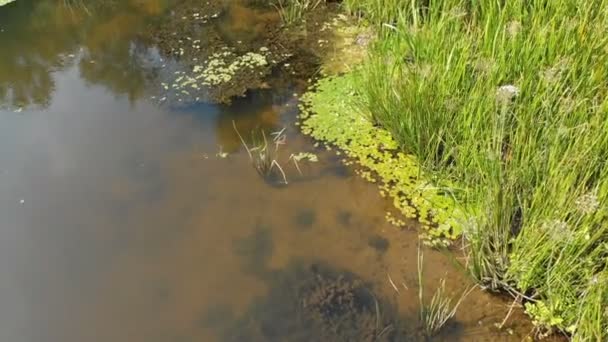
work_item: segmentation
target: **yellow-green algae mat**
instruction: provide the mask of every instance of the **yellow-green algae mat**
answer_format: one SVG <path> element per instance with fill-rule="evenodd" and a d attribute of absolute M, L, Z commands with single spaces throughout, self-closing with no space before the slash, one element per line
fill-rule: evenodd
<path fill-rule="evenodd" d="M 452 197 L 444 194 L 442 190 L 429 182 L 421 170 L 414 156 L 403 153 L 389 132 L 373 125 L 367 114 L 361 112 L 363 97 L 355 92 L 356 70 L 345 75 L 328 77 L 320 80 L 302 97 L 300 123 L 302 132 L 320 141 L 343 150 L 348 158 L 342 160 L 347 164 L 355 163 L 362 167 L 357 173 L 366 179 L 379 185 L 381 195 L 392 199 L 394 205 L 404 217 L 418 220 L 422 227 L 421 236 L 426 243 L 434 245 L 447 245 L 461 234 L 463 214 Z M 398 226 L 405 226 L 405 222 L 387 212 L 387 220 Z"/>

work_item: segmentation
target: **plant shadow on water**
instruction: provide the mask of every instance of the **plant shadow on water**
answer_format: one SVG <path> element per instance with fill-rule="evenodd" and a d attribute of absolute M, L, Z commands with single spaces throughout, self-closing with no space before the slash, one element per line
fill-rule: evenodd
<path fill-rule="evenodd" d="M 297 261 L 289 264 L 285 269 L 277 271 L 267 271 L 259 275 L 269 284 L 268 295 L 254 300 L 247 311 L 240 317 L 236 318 L 225 308 L 217 307 L 205 314 L 202 321 L 205 326 L 217 329 L 220 341 L 403 341 L 405 335 L 404 324 L 396 314 L 396 309 L 387 302 L 375 295 L 360 278 L 349 272 L 333 268 L 329 265 Z"/>
<path fill-rule="evenodd" d="M 299 210 L 296 214 L 294 218 L 294 222 L 296 227 L 301 230 L 309 230 L 313 225 L 316 221 L 316 214 L 314 210 L 310 208 L 306 208 Z"/>
<path fill-rule="evenodd" d="M 214 306 L 205 311 L 199 321 L 202 328 L 215 331 L 219 341 L 433 341 L 460 340 L 467 332 L 459 322 L 451 320 L 438 333 L 431 336 L 425 334 L 414 312 L 405 314 L 400 312 L 393 301 L 376 291 L 373 285 L 351 271 L 334 266 L 327 262 L 304 258 L 295 258 L 284 267 L 276 270 L 268 267 L 274 248 L 271 226 L 258 222 L 250 235 L 234 242 L 235 253 L 242 258 L 241 270 L 267 283 L 266 295 L 255 298 L 243 313 L 237 314 L 225 306 Z M 381 253 L 387 250 L 389 242 L 376 235 L 372 247 Z"/>
<path fill-rule="evenodd" d="M 245 262 L 243 266 L 244 271 L 248 273 L 253 273 L 258 275 L 266 272 L 265 267 L 274 250 L 274 243 L 272 239 L 272 228 L 266 224 L 258 222 L 254 227 L 253 233 L 249 236 L 235 242 L 234 246 L 234 250 L 236 254 L 244 258 Z"/>

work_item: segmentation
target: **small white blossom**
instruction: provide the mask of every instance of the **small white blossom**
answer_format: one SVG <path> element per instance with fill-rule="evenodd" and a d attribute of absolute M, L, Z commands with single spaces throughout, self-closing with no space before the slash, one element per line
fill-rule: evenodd
<path fill-rule="evenodd" d="M 587 193 L 576 199 L 575 203 L 578 210 L 585 214 L 590 214 L 596 212 L 599 207 L 599 202 L 597 196 L 593 193 Z"/>
<path fill-rule="evenodd" d="M 598 275 L 594 275 L 591 280 L 591 284 L 594 285 L 598 284 L 599 283 L 599 279 Z"/>
<path fill-rule="evenodd" d="M 545 232 L 551 240 L 556 241 L 567 241 L 574 236 L 572 232 L 568 227 L 567 223 L 563 221 L 559 220 L 552 220 L 544 222 L 541 226 L 541 230 Z"/>
<path fill-rule="evenodd" d="M 541 75 L 541 79 L 547 83 L 551 84 L 557 82 L 567 71 L 570 63 L 568 58 L 561 58 L 556 62 L 554 66 L 548 68 L 542 71 Z"/>
<path fill-rule="evenodd" d="M 510 38 L 514 38 L 515 37 L 521 32 L 522 26 L 520 22 L 516 21 L 510 21 L 507 25 L 506 31 Z"/>
<path fill-rule="evenodd" d="M 509 103 L 516 97 L 520 94 L 520 89 L 517 87 L 513 85 L 503 85 L 498 88 L 496 92 L 496 98 L 499 103 L 503 104 L 507 104 Z"/>

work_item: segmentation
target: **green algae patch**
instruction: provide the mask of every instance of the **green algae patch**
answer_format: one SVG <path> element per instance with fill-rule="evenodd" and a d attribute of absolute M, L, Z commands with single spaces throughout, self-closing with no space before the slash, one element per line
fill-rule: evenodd
<path fill-rule="evenodd" d="M 381 196 L 391 199 L 395 207 L 405 218 L 418 220 L 422 227 L 421 235 L 426 243 L 434 245 L 447 245 L 462 233 L 460 222 L 464 215 L 451 197 L 443 192 L 442 188 L 431 184 L 420 168 L 416 158 L 411 155 L 403 153 L 389 132 L 374 125 L 366 114 L 355 108 L 364 108 L 360 104 L 364 99 L 355 91 L 357 79 L 355 71 L 341 76 L 335 76 L 322 79 L 302 97 L 300 124 L 302 132 L 320 141 L 343 150 L 347 157 L 343 160 L 347 164 L 357 164 L 362 168 L 356 172 L 369 181 L 378 184 Z M 405 221 L 387 213 L 387 220 L 398 226 L 405 227 Z"/>

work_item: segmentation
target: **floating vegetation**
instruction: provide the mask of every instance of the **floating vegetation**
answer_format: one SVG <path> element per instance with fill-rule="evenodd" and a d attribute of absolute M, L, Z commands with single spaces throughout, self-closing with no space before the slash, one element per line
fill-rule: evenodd
<path fill-rule="evenodd" d="M 392 198 L 394 205 L 404 217 L 418 220 L 424 228 L 421 233 L 426 243 L 434 245 L 446 245 L 461 234 L 459 220 L 463 215 L 448 192 L 431 184 L 428 177 L 421 171 L 416 159 L 412 156 L 401 152 L 389 132 L 374 125 L 365 114 L 355 109 L 354 104 L 364 99 L 355 92 L 356 72 L 337 77 L 329 77 L 318 82 L 314 88 L 303 96 L 302 112 L 300 116 L 302 131 L 316 139 L 337 147 L 344 151 L 347 158 L 343 160 L 348 165 L 355 163 L 363 168 L 362 177 L 377 182 L 383 195 Z M 401 226 L 405 225 L 405 221 L 391 217 L 391 221 Z"/>
<path fill-rule="evenodd" d="M 299 152 L 301 153 L 293 154 L 292 154 L 290 158 L 292 158 L 296 161 L 298 162 L 304 160 L 306 160 L 312 162 L 318 162 L 318 156 L 312 153 L 308 152 Z"/>
<path fill-rule="evenodd" d="M 194 78 L 188 77 L 187 81 L 182 84 L 182 86 L 191 85 L 196 85 L 197 80 L 202 79 L 202 84 L 208 86 L 215 86 L 229 82 L 234 78 L 237 73 L 247 69 L 253 69 L 269 65 L 265 55 L 253 52 L 249 52 L 241 56 L 235 55 L 232 51 L 227 51 L 222 53 L 216 53 L 211 56 L 204 68 L 200 66 L 195 66 L 193 70 Z M 260 48 L 261 53 L 269 52 L 267 48 Z"/>
<path fill-rule="evenodd" d="M 333 22 L 339 25 L 345 17 L 336 15 L 337 5 L 320 0 L 288 0 L 296 7 L 303 6 L 308 9 L 303 14 L 303 24 L 296 27 L 282 27 L 281 18 L 271 2 L 250 1 L 226 2 L 220 1 L 200 2 L 193 0 L 185 0 L 170 8 L 170 13 L 151 23 L 146 33 L 141 38 L 156 47 L 164 60 L 156 71 L 158 79 L 155 99 L 164 99 L 160 103 L 172 106 L 182 106 L 198 102 L 229 103 L 234 97 L 245 96 L 248 90 L 283 87 L 287 79 L 279 77 L 269 77 L 274 70 L 280 70 L 287 76 L 309 78 L 318 68 L 317 62 L 334 51 L 332 47 L 334 32 L 327 27 Z M 349 41 L 356 46 L 354 37 Z M 332 56 L 335 61 L 339 56 Z"/>
<path fill-rule="evenodd" d="M 234 48 L 222 47 L 219 51 L 210 55 L 204 60 L 197 60 L 195 65 L 188 66 L 184 69 L 168 72 L 164 82 L 160 82 L 160 92 L 165 100 L 167 96 L 179 100 L 190 102 L 206 101 L 211 102 L 225 102 L 235 95 L 241 95 L 247 88 L 243 86 L 251 80 L 260 79 L 269 72 L 271 55 L 270 50 L 264 46 L 257 50 L 239 54 Z"/>
<path fill-rule="evenodd" d="M 335 75 L 349 71 L 366 60 L 368 55 L 368 48 L 375 39 L 377 35 L 373 28 L 361 21 L 357 21 L 351 17 L 341 14 L 336 16 L 322 26 L 321 31 L 326 31 L 331 33 L 327 39 L 320 39 L 317 41 L 318 49 L 324 52 L 322 57 L 321 72 L 326 75 Z"/>
<path fill-rule="evenodd" d="M 289 57 L 290 44 L 277 28 L 261 31 L 258 38 L 244 41 L 232 40 L 226 36 L 225 26 L 237 25 L 227 20 L 238 20 L 231 11 L 254 15 L 249 20 L 251 25 L 261 25 L 265 27 L 272 24 L 272 19 L 242 5 L 230 4 L 230 2 L 213 1 L 201 4 L 193 0 L 186 0 L 171 8 L 171 13 L 163 16 L 157 21 L 151 23 L 148 30 L 141 38 L 149 43 L 158 47 L 158 51 L 165 61 L 157 68 L 159 83 L 156 98 L 164 98 L 163 103 L 170 105 L 185 105 L 198 102 L 221 103 L 229 103 L 232 98 L 245 95 L 247 90 L 265 88 L 265 79 L 271 72 L 272 68 Z"/>

